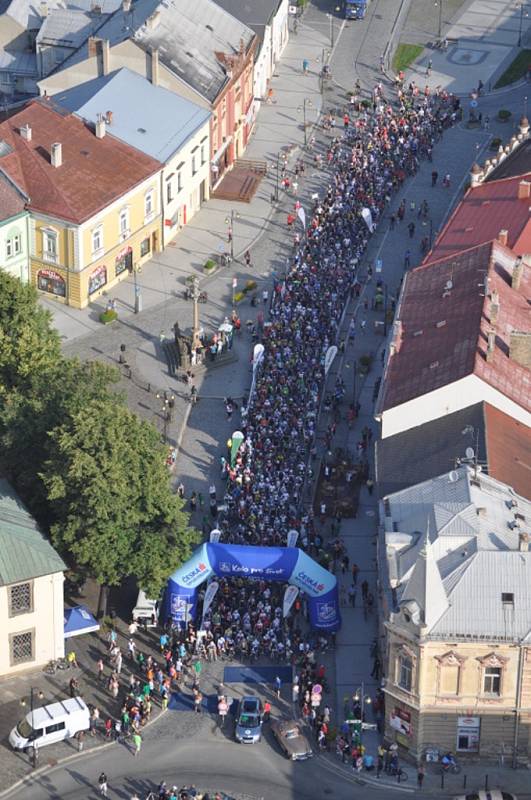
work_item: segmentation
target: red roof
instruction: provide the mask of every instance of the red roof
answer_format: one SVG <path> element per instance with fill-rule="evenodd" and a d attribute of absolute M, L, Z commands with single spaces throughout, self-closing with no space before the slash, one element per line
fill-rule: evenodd
<path fill-rule="evenodd" d="M 28 206 L 31 210 L 38 211 L 76 223 L 82 223 L 156 172 L 161 166 L 159 162 L 107 134 L 101 139 L 81 120 L 72 114 L 59 113 L 47 100 L 35 100 L 0 125 L 0 138 L 10 146 L 12 151 L 0 158 L 0 169 L 6 172 L 30 199 Z M 62 144 L 62 166 L 52 167 L 50 160 L 51 144 L 57 142 Z M 31 128 L 31 141 L 24 140 L 19 129 L 27 123 Z"/>
<path fill-rule="evenodd" d="M 531 267 L 524 266 L 519 290 L 511 288 L 512 268 L 516 260 L 514 253 L 496 242 L 490 242 L 415 269 L 407 274 L 397 318 L 395 341 L 396 352 L 390 358 L 384 383 L 381 410 L 386 410 L 447 385 L 473 373 L 527 410 L 531 412 L 531 371 L 509 357 L 511 331 L 531 332 L 531 314 L 528 299 L 531 295 Z M 491 360 L 486 360 L 488 333 L 491 328 L 491 296 L 495 289 L 499 296 L 495 343 Z"/>
<path fill-rule="evenodd" d="M 22 212 L 25 207 L 25 201 L 22 195 L 10 182 L 5 176 L 0 173 L 0 221 L 6 220 Z"/>
<path fill-rule="evenodd" d="M 531 252 L 531 197 L 518 199 L 519 185 L 521 181 L 531 181 L 531 172 L 519 176 L 485 183 L 477 187 L 469 189 L 437 239 L 432 250 L 424 260 L 423 264 L 439 259 L 497 238 L 501 229 L 508 230 L 507 244 L 518 256 Z"/>
<path fill-rule="evenodd" d="M 516 420 L 486 402 L 484 406 L 486 447 L 488 470 L 491 476 L 513 487 L 515 491 L 526 498 L 531 499 L 531 428 Z"/>

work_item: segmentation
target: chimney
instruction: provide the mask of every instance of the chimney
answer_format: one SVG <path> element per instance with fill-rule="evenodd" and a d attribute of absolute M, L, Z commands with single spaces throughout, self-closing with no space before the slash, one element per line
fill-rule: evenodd
<path fill-rule="evenodd" d="M 516 261 L 513 267 L 512 277 L 511 281 L 511 285 L 514 290 L 519 290 L 523 274 L 524 266 L 524 262 L 522 256 L 519 256 Z"/>
<path fill-rule="evenodd" d="M 98 115 L 95 127 L 95 133 L 96 137 L 100 139 L 104 138 L 106 131 L 106 124 L 105 119 L 103 114 L 98 114 Z"/>
<path fill-rule="evenodd" d="M 23 125 L 22 125 L 19 131 L 22 138 L 27 141 L 31 141 L 32 137 L 32 130 L 31 126 L 27 123 Z"/>
<path fill-rule="evenodd" d="M 41 17 L 44 19 L 48 16 L 48 6 L 47 2 L 41 2 L 40 5 L 39 9 Z"/>
<path fill-rule="evenodd" d="M 495 326 L 497 321 L 498 315 L 500 308 L 499 298 L 499 294 L 497 290 L 493 289 L 490 296 L 490 321 L 491 325 Z"/>
<path fill-rule="evenodd" d="M 109 40 L 105 39 L 101 39 L 101 44 L 102 70 L 102 75 L 105 76 L 109 74 L 110 68 L 110 45 Z"/>
<path fill-rule="evenodd" d="M 105 120 L 107 125 L 111 125 L 112 124 L 113 112 L 110 110 L 108 110 L 105 115 Z"/>
<path fill-rule="evenodd" d="M 499 243 L 504 246 L 507 246 L 508 236 L 508 230 L 506 229 L 501 229 L 499 232 L 497 239 L 498 243 Z"/>
<path fill-rule="evenodd" d="M 125 13 L 129 12 L 131 8 L 131 0 L 122 0 L 122 11 Z"/>
<path fill-rule="evenodd" d="M 155 48 L 151 50 L 151 81 L 152 85 L 157 86 L 159 85 L 159 50 Z"/>
<path fill-rule="evenodd" d="M 509 355 L 511 359 L 525 368 L 531 371 L 531 332 L 524 332 L 512 331 L 510 335 Z"/>
<path fill-rule="evenodd" d="M 529 542 L 530 538 L 529 534 L 524 532 L 519 532 L 519 551 L 524 552 L 529 552 Z"/>
<path fill-rule="evenodd" d="M 525 180 L 521 180 L 518 185 L 518 199 L 522 200 L 523 199 L 530 199 L 531 182 Z"/>
<path fill-rule="evenodd" d="M 62 147 L 61 143 L 53 143 L 51 147 L 51 163 L 53 167 L 57 168 L 62 165 Z"/>
<path fill-rule="evenodd" d="M 487 336 L 487 347 L 486 358 L 487 362 L 491 362 L 493 360 L 495 348 L 495 341 L 496 333 L 494 329 L 489 329 Z"/>
<path fill-rule="evenodd" d="M 96 38 L 92 36 L 88 38 L 87 46 L 88 44 L 88 55 L 89 57 L 93 57 L 97 56 L 97 38 Z"/>

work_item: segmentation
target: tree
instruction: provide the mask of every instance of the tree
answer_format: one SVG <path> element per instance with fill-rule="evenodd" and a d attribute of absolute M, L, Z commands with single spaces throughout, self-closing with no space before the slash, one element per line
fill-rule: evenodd
<path fill-rule="evenodd" d="M 33 376 L 53 365 L 61 358 L 59 334 L 52 326 L 50 313 L 39 306 L 37 293 L 34 287 L 23 283 L 17 278 L 0 269 L 0 397 L 5 397 L 10 390 L 17 387 L 24 389 Z"/>
<path fill-rule="evenodd" d="M 192 545 L 197 542 L 197 533 L 188 527 L 188 518 L 182 509 L 182 500 L 172 493 L 165 463 L 165 451 L 155 427 L 141 420 L 124 406 L 105 396 L 92 399 L 50 434 L 52 450 L 41 475 L 54 518 L 51 528 L 52 541 L 59 550 L 68 554 L 101 584 L 103 598 L 107 587 L 119 585 L 125 576 L 134 575 L 141 587 L 151 596 L 157 596 L 171 572 L 189 556 Z"/>
<path fill-rule="evenodd" d="M 83 409 L 91 400 L 106 396 L 109 402 L 124 403 L 120 393 L 109 393 L 109 388 L 120 379 L 117 369 L 100 362 L 81 362 L 76 359 L 66 359 L 59 355 L 55 362 L 30 377 L 23 388 L 12 388 L 0 404 L 0 468 L 12 481 L 23 500 L 44 527 L 48 527 L 50 521 L 46 490 L 40 476 L 45 462 L 50 456 L 52 443 L 48 434 Z"/>

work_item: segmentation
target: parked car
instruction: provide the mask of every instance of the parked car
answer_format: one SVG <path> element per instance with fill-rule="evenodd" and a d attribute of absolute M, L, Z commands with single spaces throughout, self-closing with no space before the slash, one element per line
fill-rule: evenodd
<path fill-rule="evenodd" d="M 261 714 L 262 710 L 261 702 L 259 698 L 255 696 L 244 696 L 240 702 L 235 731 L 235 737 L 237 742 L 242 743 L 255 743 L 260 742 L 261 738 L 262 720 Z"/>
<path fill-rule="evenodd" d="M 456 796 L 453 800 L 517 800 L 517 798 L 514 794 L 497 789 L 493 789 L 489 791 L 479 790 L 473 793 L 469 793 L 465 795 Z"/>
<path fill-rule="evenodd" d="M 48 705 L 36 708 L 28 713 L 12 730 L 9 736 L 9 742 L 14 749 L 23 750 L 32 745 L 36 742 L 39 748 L 46 745 L 55 743 L 74 736 L 78 733 L 89 729 L 90 712 L 84 701 L 79 697 L 70 698 Z"/>
<path fill-rule="evenodd" d="M 301 726 L 296 720 L 272 720 L 271 727 L 273 733 L 285 755 L 293 761 L 301 760 L 305 760 L 313 756 L 313 752 L 309 740 L 303 732 Z"/>

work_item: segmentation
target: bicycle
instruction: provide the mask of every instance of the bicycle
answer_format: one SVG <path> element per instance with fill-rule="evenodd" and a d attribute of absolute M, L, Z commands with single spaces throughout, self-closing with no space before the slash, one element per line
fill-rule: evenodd
<path fill-rule="evenodd" d="M 390 769 L 389 774 L 397 778 L 397 782 L 404 782 L 408 780 L 408 774 L 401 767 L 397 767 L 399 768 Z"/>
<path fill-rule="evenodd" d="M 63 670 L 70 669 L 70 664 L 65 658 L 61 658 L 57 660 L 51 660 L 43 669 L 43 673 L 53 675 L 59 670 Z"/>

